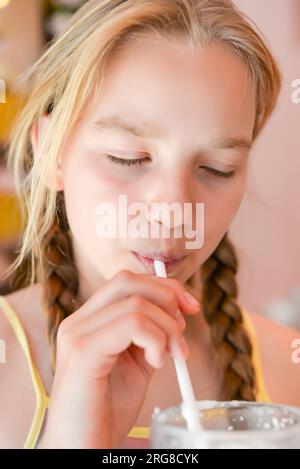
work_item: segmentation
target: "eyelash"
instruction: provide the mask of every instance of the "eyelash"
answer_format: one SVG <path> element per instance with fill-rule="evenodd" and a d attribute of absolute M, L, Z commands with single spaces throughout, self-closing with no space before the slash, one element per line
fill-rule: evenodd
<path fill-rule="evenodd" d="M 201 167 L 204 169 L 209 173 L 213 175 L 214 176 L 225 179 L 229 179 L 235 176 L 236 172 L 237 171 L 223 172 L 219 171 L 213 168 L 205 167 Z"/>
<path fill-rule="evenodd" d="M 112 155 L 106 155 L 106 159 L 107 158 L 114 164 L 118 164 L 124 166 L 131 166 L 138 165 L 142 166 L 144 162 L 148 161 L 151 158 L 147 157 L 140 159 L 125 159 L 116 157 Z"/>
<path fill-rule="evenodd" d="M 141 166 L 147 161 L 149 161 L 150 157 L 146 157 L 141 159 L 125 159 L 116 157 L 112 155 L 105 155 L 107 159 L 108 159 L 114 164 L 130 167 L 131 166 L 137 166 L 137 165 Z M 227 179 L 231 178 L 235 175 L 236 171 L 224 172 L 217 170 L 213 168 L 203 166 L 202 168 L 212 175 L 219 178 Z"/>

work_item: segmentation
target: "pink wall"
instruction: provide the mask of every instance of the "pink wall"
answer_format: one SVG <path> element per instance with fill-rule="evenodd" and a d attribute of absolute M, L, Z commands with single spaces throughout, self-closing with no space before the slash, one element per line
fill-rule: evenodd
<path fill-rule="evenodd" d="M 231 231 L 231 239 L 235 242 L 240 258 L 240 299 L 245 306 L 256 312 L 263 312 L 267 305 L 272 299 L 287 295 L 292 288 L 300 284 L 300 112 L 300 104 L 294 104 L 291 99 L 292 90 L 291 85 L 294 80 L 300 78 L 300 0 L 295 0 L 237 0 L 236 3 L 255 21 L 266 37 L 280 66 L 283 76 L 283 87 L 278 106 L 276 111 L 258 140 L 253 151 L 247 193 Z"/>

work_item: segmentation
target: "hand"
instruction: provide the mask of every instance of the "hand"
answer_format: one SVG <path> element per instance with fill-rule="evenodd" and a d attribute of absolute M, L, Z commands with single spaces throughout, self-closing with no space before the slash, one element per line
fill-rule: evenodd
<path fill-rule="evenodd" d="M 142 407 L 151 376 L 155 368 L 161 368 L 167 353 L 172 353 L 171 341 L 177 341 L 186 359 L 188 358 L 189 350 L 183 336 L 185 325 L 183 314 L 177 315 L 179 310 L 185 314 L 195 314 L 199 312 L 200 306 L 193 305 L 186 300 L 184 286 L 174 279 L 159 278 L 150 274 L 136 274 L 126 270 L 122 270 L 104 284 L 74 313 L 62 321 L 58 329 L 57 340 L 57 361 L 47 422 L 40 448 L 117 448 L 122 446 L 124 440 L 134 425 Z"/>

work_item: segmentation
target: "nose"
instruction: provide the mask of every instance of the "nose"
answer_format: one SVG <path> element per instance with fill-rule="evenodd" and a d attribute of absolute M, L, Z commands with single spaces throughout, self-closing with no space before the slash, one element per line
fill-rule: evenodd
<path fill-rule="evenodd" d="M 187 174 L 182 174 L 175 175 L 170 173 L 164 177 L 160 177 L 152 187 L 147 203 L 147 218 L 149 223 L 162 225 L 171 230 L 175 230 L 179 228 L 183 229 L 185 224 L 192 224 L 193 208 L 193 203 L 191 191 L 191 181 Z"/>

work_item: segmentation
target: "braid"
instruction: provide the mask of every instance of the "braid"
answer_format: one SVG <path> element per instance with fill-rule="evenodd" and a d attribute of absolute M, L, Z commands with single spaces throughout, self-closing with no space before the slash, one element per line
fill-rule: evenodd
<path fill-rule="evenodd" d="M 237 303 L 237 284 L 236 280 L 237 266 L 237 260 L 234 249 L 226 234 L 214 252 L 202 267 L 203 287 L 203 307 L 205 318 L 211 329 L 211 335 L 213 343 L 219 354 L 220 365 L 223 372 L 222 400 L 236 400 L 255 401 L 255 374 L 252 359 L 252 348 L 250 340 L 244 327 L 241 310 Z"/>
<path fill-rule="evenodd" d="M 252 346 L 243 324 L 242 313 L 236 301 L 237 295 L 237 284 L 235 276 L 237 272 L 237 261 L 233 246 L 225 235 L 216 249 L 202 267 L 203 295 L 203 309 L 206 320 L 210 327 L 213 344 L 218 351 L 220 363 L 223 373 L 222 400 L 228 400 L 237 399 L 251 401 L 255 401 L 255 375 L 252 360 Z M 79 306 L 77 302 L 78 286 L 78 272 L 74 261 L 72 245 L 66 213 L 63 192 L 57 192 L 56 214 L 53 223 L 41 244 L 41 254 L 42 264 L 38 263 L 35 279 L 43 284 L 43 308 L 47 316 L 47 332 L 52 354 L 51 358 L 52 370 L 55 371 L 57 330 L 62 320 L 74 312 Z M 25 259 L 15 275 L 15 286 L 19 288 L 29 282 L 28 281 L 29 261 Z"/>
<path fill-rule="evenodd" d="M 39 265 L 37 271 L 37 277 L 43 284 L 44 288 L 43 299 L 43 306 L 44 310 L 47 315 L 47 332 L 52 354 L 51 359 L 52 369 L 54 372 L 56 357 L 56 339 L 58 327 L 62 320 L 75 311 L 76 307 L 76 296 L 78 292 L 78 273 L 74 262 L 72 244 L 69 232 L 69 228 L 65 211 L 65 206 L 63 192 L 58 192 L 57 195 L 56 215 L 53 223 L 48 233 L 41 244 L 41 253 L 42 265 Z"/>

